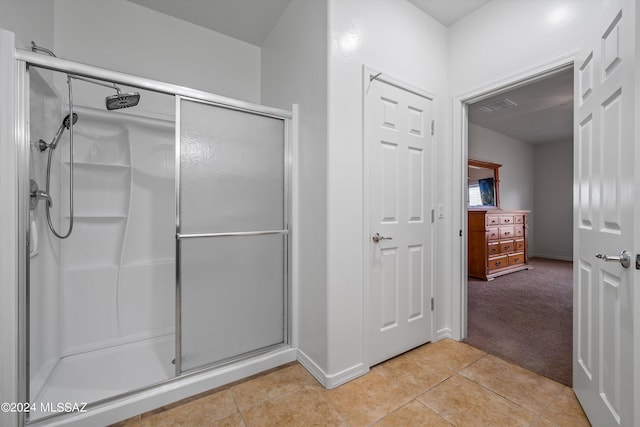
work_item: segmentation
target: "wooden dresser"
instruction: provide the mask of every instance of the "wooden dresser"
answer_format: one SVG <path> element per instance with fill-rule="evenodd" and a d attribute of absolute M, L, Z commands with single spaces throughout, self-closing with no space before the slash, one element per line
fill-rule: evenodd
<path fill-rule="evenodd" d="M 487 280 L 491 280 L 496 277 L 513 272 L 528 269 L 528 235 L 527 231 L 528 211 L 492 209 L 469 209 L 468 214 L 468 275 L 472 277 Z"/>

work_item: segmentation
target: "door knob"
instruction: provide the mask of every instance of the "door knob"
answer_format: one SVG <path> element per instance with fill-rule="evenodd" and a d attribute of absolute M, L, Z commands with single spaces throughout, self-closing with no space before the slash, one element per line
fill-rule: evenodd
<path fill-rule="evenodd" d="M 377 243 L 381 241 L 382 240 L 392 240 L 392 238 L 390 237 L 386 237 L 382 236 L 378 233 L 375 233 L 372 238 L 373 242 Z"/>
<path fill-rule="evenodd" d="M 629 268 L 631 261 L 631 256 L 629 252 L 623 249 L 619 256 L 600 254 L 595 255 L 597 258 L 602 259 L 607 262 L 618 262 L 625 268 Z"/>

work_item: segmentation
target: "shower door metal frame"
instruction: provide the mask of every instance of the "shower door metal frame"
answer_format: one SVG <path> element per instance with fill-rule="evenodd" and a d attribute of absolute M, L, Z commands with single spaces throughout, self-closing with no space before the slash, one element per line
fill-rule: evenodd
<path fill-rule="evenodd" d="M 175 148 L 176 242 L 176 304 L 175 365 L 176 377 L 189 373 L 213 368 L 267 352 L 288 345 L 290 341 L 289 333 L 290 327 L 289 323 L 290 267 L 290 251 L 291 243 L 290 239 L 291 189 L 291 179 L 292 159 L 290 141 L 290 122 L 287 118 L 259 108 L 242 108 L 190 97 L 176 95 L 175 113 L 176 117 L 175 130 L 176 137 Z M 282 120 L 284 125 L 283 140 L 284 167 L 283 198 L 283 229 L 242 232 L 196 233 L 182 234 L 181 218 L 181 104 L 183 100 L 220 108 L 224 108 Z M 237 355 L 230 358 L 186 371 L 182 372 L 182 291 L 181 268 L 181 240 L 199 238 L 210 238 L 238 236 L 262 236 L 265 235 L 284 235 L 283 262 L 283 342 Z"/>
<path fill-rule="evenodd" d="M 3 383 L 2 390 L 11 390 L 3 394 L 4 399 L 19 402 L 27 402 L 29 383 L 28 369 L 29 347 L 28 311 L 29 255 L 29 153 L 29 113 L 28 109 L 29 83 L 28 69 L 30 65 L 49 70 L 113 82 L 119 84 L 165 94 L 217 106 L 276 118 L 284 121 L 285 167 L 285 219 L 286 231 L 284 261 L 284 343 L 272 347 L 281 347 L 282 351 L 274 352 L 274 363 L 285 363 L 296 360 L 296 351 L 289 346 L 296 341 L 292 326 L 292 290 L 291 237 L 292 189 L 293 153 L 296 119 L 291 111 L 251 103 L 181 86 L 36 53 L 15 47 L 15 40 L 12 33 L 3 31 L 0 40 L 0 61 L 10 56 L 15 70 L 2 81 L 13 81 L 15 85 L 10 111 L 6 112 L 6 116 L 13 116 L 14 128 L 1 133 L 0 137 L 11 134 L 8 143 L 13 143 L 12 153 L 16 162 L 15 187 L 11 188 L 10 196 L 18 197 L 14 221 L 4 228 L 10 232 L 16 250 L 15 283 L 3 284 L 0 288 L 7 291 L 6 297 L 0 306 L 7 309 L 3 314 L 12 318 L 4 326 L 11 334 L 0 334 L 3 344 L 11 339 L 16 348 L 15 358 L 3 358 L 1 368 L 14 372 L 17 384 L 13 387 L 13 378 Z M 207 371 L 212 372 L 221 365 L 212 365 L 177 375 L 173 378 L 138 389 L 124 392 L 89 404 L 88 409 L 107 404 L 121 402 L 123 398 L 134 396 L 153 402 L 158 402 L 154 390 L 161 386 L 168 392 L 188 397 L 191 393 L 180 388 L 180 381 Z M 73 414 L 57 414 L 38 419 L 36 423 L 45 422 L 51 418 L 68 417 Z M 19 426 L 26 425 L 26 413 L 14 414 Z M 264 366 L 264 362 L 258 361 L 246 369 L 256 369 L 252 366 Z M 138 403 L 134 402 L 115 406 L 119 408 Z M 244 356 L 243 360 L 253 356 L 253 352 Z M 4 419 L 9 414 L 0 414 L 0 419 Z M 176 126 L 179 126 L 179 119 L 176 112 Z M 176 270 L 180 260 L 176 259 Z M 179 330 L 176 324 L 176 338 Z M 230 363 L 242 360 L 234 359 Z"/>
<path fill-rule="evenodd" d="M 29 320 L 28 316 L 29 250 L 29 243 L 31 239 L 29 227 L 29 198 L 22 195 L 29 194 L 29 113 L 28 109 L 29 89 L 28 64 L 17 60 L 14 53 L 16 40 L 13 33 L 0 29 L 0 66 L 3 76 L 1 89 L 3 106 L 1 114 L 5 125 L 0 131 L 0 153 L 10 159 L 10 167 L 3 163 L 3 182 L 0 186 L 4 197 L 3 201 L 10 207 L 15 203 L 14 209 L 8 209 L 1 214 L 3 240 L 1 253 L 14 261 L 14 265 L 0 274 L 0 293 L 4 294 L 0 302 L 0 310 L 3 323 L 0 342 L 6 354 L 1 359 L 0 371 L 5 371 L 7 378 L 3 378 L 0 390 L 4 402 L 27 402 L 29 382 L 28 369 L 28 332 Z M 7 419 L 12 424 L 25 425 L 26 411 L 9 412 L 1 411 L 0 420 L 3 424 Z M 4 281 L 10 277 L 16 282 Z M 11 246 L 16 252 L 10 251 Z"/>

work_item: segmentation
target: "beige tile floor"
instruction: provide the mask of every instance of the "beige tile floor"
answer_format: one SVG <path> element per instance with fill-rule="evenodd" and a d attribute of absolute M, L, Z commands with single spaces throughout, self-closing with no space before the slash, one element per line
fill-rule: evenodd
<path fill-rule="evenodd" d="M 392 426 L 509 426 L 590 426 L 571 388 L 504 361 L 465 344 L 449 340 L 443 341 L 425 345 L 374 367 L 368 374 L 332 390 L 326 390 L 300 365 L 295 363 L 171 406 L 132 418 L 117 425 L 126 427 L 177 426 Z"/>

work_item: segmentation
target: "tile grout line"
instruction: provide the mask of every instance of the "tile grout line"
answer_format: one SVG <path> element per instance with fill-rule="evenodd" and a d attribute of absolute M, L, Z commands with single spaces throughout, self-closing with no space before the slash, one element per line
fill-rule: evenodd
<path fill-rule="evenodd" d="M 549 408 L 557 401 L 557 397 L 561 395 L 567 388 L 575 394 L 572 387 L 566 385 L 556 380 L 530 370 L 502 357 L 486 353 L 485 355 L 458 371 L 458 374 L 472 382 L 484 388 L 495 395 L 499 396 L 521 408 L 534 414 L 535 417 L 530 426 L 535 426 L 546 415 Z M 548 403 L 543 406 L 540 410 L 536 411 L 525 407 L 509 398 L 477 381 L 464 375 L 461 372 L 472 365 L 489 356 L 494 357 L 502 361 L 554 383 L 560 385 L 559 391 L 552 395 Z"/>
<path fill-rule="evenodd" d="M 539 414 L 538 413 L 531 409 L 527 408 L 516 402 L 512 400 L 507 396 L 505 396 L 499 392 L 491 389 L 483 384 L 478 382 L 471 378 L 469 378 L 461 374 L 460 373 L 461 376 L 474 383 L 482 387 L 491 393 L 492 393 L 504 399 L 520 408 L 525 410 L 535 415 Z"/>
<path fill-rule="evenodd" d="M 236 407 L 237 412 L 238 412 L 245 427 L 249 427 L 243 413 L 240 408 L 235 397 L 235 396 L 232 391 L 232 387 L 230 387 L 229 390 L 229 392 L 234 403 Z"/>
<path fill-rule="evenodd" d="M 316 392 L 327 404 L 338 415 L 342 421 L 344 421 L 348 426 L 352 426 L 351 425 L 339 410 L 333 405 L 331 403 L 326 397 L 326 393 Z M 326 390 L 324 391 L 330 391 L 328 390 L 324 389 Z M 368 372 L 367 374 L 364 375 L 368 375 Z"/>

